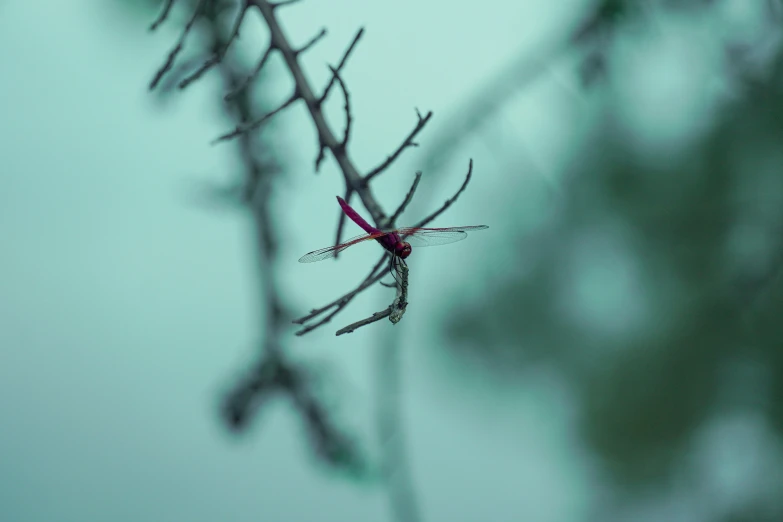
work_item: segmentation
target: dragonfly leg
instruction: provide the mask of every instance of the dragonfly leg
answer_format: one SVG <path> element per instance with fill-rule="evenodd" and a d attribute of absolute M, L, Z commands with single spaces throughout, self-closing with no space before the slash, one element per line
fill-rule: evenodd
<path fill-rule="evenodd" d="M 405 261 L 401 258 L 395 255 L 393 255 L 390 263 L 389 270 L 396 283 L 400 286 L 401 282 L 398 276 L 398 267 L 397 269 L 399 263 L 405 264 Z"/>
<path fill-rule="evenodd" d="M 399 267 L 402 266 L 407 267 L 407 262 L 402 257 L 394 256 L 390 267 L 394 280 L 399 285 L 403 284 L 399 278 Z"/>

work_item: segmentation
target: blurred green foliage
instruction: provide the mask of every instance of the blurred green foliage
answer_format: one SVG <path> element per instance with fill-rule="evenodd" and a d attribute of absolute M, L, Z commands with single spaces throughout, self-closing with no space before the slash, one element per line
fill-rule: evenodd
<path fill-rule="evenodd" d="M 623 105 L 609 102 L 603 124 L 564 181 L 560 214 L 547 227 L 519 241 L 525 260 L 537 251 L 533 270 L 521 277 L 510 270 L 482 302 L 471 302 L 446 325 L 454 347 L 468 360 L 487 359 L 500 374 L 513 377 L 514 372 L 537 363 L 557 369 L 573 387 L 581 407 L 580 432 L 618 485 L 632 491 L 666 483 L 684 460 L 704 422 L 738 411 L 760 412 L 783 437 L 783 121 L 783 55 L 779 54 L 763 74 L 747 74 L 742 69 L 732 72 L 736 98 L 720 107 L 709 131 L 685 152 L 644 157 L 618 123 Z M 626 2 L 605 1 L 597 11 L 607 24 L 615 23 Z M 731 520 L 777 520 L 779 513 L 748 505 L 748 513 L 738 514 Z M 772 490 L 783 491 L 781 476 L 767 478 L 778 483 Z M 582 284 L 588 285 L 590 298 L 580 296 Z"/>

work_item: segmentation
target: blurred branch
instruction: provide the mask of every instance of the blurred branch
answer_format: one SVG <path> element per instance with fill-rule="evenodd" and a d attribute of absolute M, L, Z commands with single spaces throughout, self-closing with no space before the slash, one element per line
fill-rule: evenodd
<path fill-rule="evenodd" d="M 223 402 L 222 415 L 230 429 L 242 432 L 258 410 L 272 395 L 281 394 L 289 397 L 304 421 L 313 447 L 321 459 L 333 466 L 360 472 L 363 461 L 353 440 L 338 428 L 331 419 L 327 407 L 318 396 L 304 366 L 288 360 L 282 349 L 281 336 L 286 327 L 285 308 L 278 287 L 275 267 L 278 249 L 277 237 L 270 211 L 273 176 L 280 170 L 263 147 L 254 142 L 248 133 L 238 137 L 238 149 L 245 173 L 242 200 L 253 214 L 261 291 L 265 305 L 263 336 L 259 358 L 249 373 L 235 384 Z M 225 59 L 226 50 L 237 36 L 245 10 L 240 11 L 227 37 L 223 36 L 215 11 L 203 8 L 188 23 L 191 28 L 199 16 L 205 21 L 203 35 L 213 52 L 204 64 L 177 84 L 182 88 L 198 78 L 212 66 L 217 66 L 225 88 L 234 94 L 224 106 L 229 116 L 241 124 L 250 120 L 252 101 L 248 92 L 242 88 L 246 83 L 247 73 Z M 173 62 L 168 61 L 156 74 L 157 80 L 150 85 L 151 89 L 159 84 L 159 80 L 174 71 Z M 163 87 L 170 91 L 178 82 L 164 82 Z"/>
<path fill-rule="evenodd" d="M 400 403 L 401 388 L 400 353 L 399 344 L 393 341 L 392 337 L 386 336 L 380 344 L 375 363 L 376 373 L 375 377 L 376 387 L 376 426 L 378 439 L 383 451 L 383 458 L 381 468 L 385 480 L 391 484 L 390 491 L 389 506 L 397 520 L 409 522 L 421 521 L 420 511 L 413 486 L 413 482 L 408 464 L 410 460 L 408 456 L 403 419 Z"/>
<path fill-rule="evenodd" d="M 437 171 L 466 138 L 497 116 L 499 112 L 510 100 L 549 70 L 553 64 L 569 51 L 583 47 L 586 52 L 582 68 L 584 82 L 592 81 L 599 72 L 605 71 L 606 65 L 605 53 L 615 26 L 627 9 L 626 0 L 601 0 L 594 5 L 574 28 L 565 32 L 563 37 L 546 45 L 543 50 L 538 50 L 531 56 L 527 45 L 523 51 L 488 80 L 453 111 L 455 115 L 449 118 L 440 134 L 435 137 L 424 169 L 431 171 Z"/>

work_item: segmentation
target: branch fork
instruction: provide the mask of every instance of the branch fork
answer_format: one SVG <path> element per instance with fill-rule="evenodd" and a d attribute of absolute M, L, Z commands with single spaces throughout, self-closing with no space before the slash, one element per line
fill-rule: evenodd
<path fill-rule="evenodd" d="M 316 95 L 299 62 L 299 56 L 310 49 L 327 35 L 326 29 L 322 29 L 301 47 L 294 48 L 277 20 L 277 8 L 293 4 L 300 0 L 286 0 L 275 2 L 264 0 L 238 0 L 238 10 L 228 38 L 202 65 L 179 83 L 180 88 L 186 87 L 223 60 L 231 45 L 239 36 L 240 28 L 249 8 L 257 9 L 270 31 L 270 39 L 257 64 L 248 76 L 225 95 L 224 99 L 230 103 L 246 91 L 275 52 L 281 55 L 293 78 L 295 87 L 291 95 L 278 107 L 255 119 L 246 118 L 233 129 L 217 137 L 213 143 L 242 139 L 297 102 L 303 100 L 317 130 L 318 152 L 315 161 L 316 173 L 329 150 L 342 172 L 345 183 L 345 200 L 349 201 L 354 194 L 358 195 L 377 227 L 383 229 L 393 226 L 412 198 L 422 175 L 418 172 L 405 199 L 391 216 L 387 216 L 376 199 L 371 187 L 371 182 L 390 168 L 406 149 L 418 146 L 416 138 L 434 115 L 430 110 L 424 115 L 416 108 L 417 120 L 413 128 L 391 154 L 377 166 L 362 175 L 348 154 L 348 147 L 353 127 L 350 100 L 350 92 L 341 74 L 365 30 L 360 28 L 343 54 L 336 67 L 329 66 L 332 74 L 320 95 Z M 360 293 L 381 280 L 386 270 L 384 266 L 388 258 L 384 255 L 357 287 L 326 305 L 293 322 L 304 326 L 296 335 L 302 335 L 327 323 Z M 395 324 L 401 320 L 407 305 L 408 268 L 401 260 L 393 259 L 392 265 L 397 283 L 397 295 L 389 307 L 367 319 L 338 331 L 338 336 L 387 316 Z M 209 5 L 209 0 L 198 0 L 192 13 L 176 44 L 154 76 L 149 88 L 154 89 L 160 81 L 171 69 L 190 31 Z M 338 138 L 323 114 L 323 105 L 335 84 L 339 86 L 344 99 L 345 125 L 342 138 Z M 420 222 L 419 226 L 432 220 L 448 208 L 465 189 L 472 172 L 472 159 L 467 176 L 460 190 L 438 210 Z M 167 20 L 175 0 L 167 0 L 161 13 L 149 29 L 154 30 Z M 336 243 L 340 242 L 346 219 L 341 212 L 336 233 Z"/>

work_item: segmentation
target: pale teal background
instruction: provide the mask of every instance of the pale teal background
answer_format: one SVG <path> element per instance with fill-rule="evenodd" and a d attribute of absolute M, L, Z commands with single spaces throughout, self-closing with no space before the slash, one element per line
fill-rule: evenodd
<path fill-rule="evenodd" d="M 209 142 L 230 125 L 216 109 L 214 77 L 161 104 L 145 87 L 179 32 L 178 18 L 153 35 L 144 31 L 155 12 L 138 13 L 115 2 L 3 2 L 0 6 L 0 239 L 0 521 L 390 521 L 383 489 L 331 474 L 314 462 L 299 419 L 283 401 L 265 408 L 251 431 L 240 437 L 228 436 L 217 415 L 218 400 L 254 353 L 259 315 L 250 220 L 242 211 L 200 204 L 203 183 L 230 180 L 237 163 L 230 145 L 210 147 Z M 664 484 L 642 499 L 614 503 L 605 470 L 578 435 L 577 387 L 552 367 L 530 365 L 511 385 L 485 368 L 443 356 L 453 304 L 480 298 L 511 274 L 523 274 L 535 245 L 520 253 L 520 233 L 546 229 L 574 158 L 591 146 L 591 130 L 610 96 L 625 103 L 620 122 L 641 157 L 663 164 L 698 139 L 724 101 L 736 96 L 721 78 L 721 45 L 730 37 L 756 34 L 763 20 L 758 2 L 732 1 L 705 18 L 669 17 L 651 8 L 650 16 L 660 30 L 629 37 L 613 51 L 622 75 L 608 90 L 586 91 L 579 84 L 572 55 L 555 62 L 508 103 L 501 116 L 462 145 L 444 170 L 425 172 L 420 192 L 404 220 L 413 222 L 454 192 L 462 181 L 469 157 L 475 165 L 471 187 L 436 225 L 488 224 L 491 228 L 455 245 L 414 252 L 408 315 L 394 330 L 385 322 L 336 339 L 333 330 L 386 305 L 390 297 L 383 291 L 367 292 L 327 327 L 301 338 L 287 331 L 284 345 L 295 357 L 326 366 L 340 421 L 373 442 L 374 358 L 383 341 L 399 343 L 404 379 L 402 401 L 414 482 L 426 521 L 718 520 L 712 499 L 721 495 L 740 505 L 763 488 L 753 478 L 779 472 L 783 463 L 779 442 L 764 420 L 745 413 L 706 427 L 691 470 L 704 490 L 681 495 Z M 415 123 L 414 107 L 435 112 L 432 125 L 376 187 L 386 209 L 394 208 L 427 158 L 428 146 L 459 114 L 462 103 L 525 48 L 531 56 L 563 39 L 590 7 L 590 1 L 487 1 L 469 8 L 447 1 L 374 3 L 344 0 L 337 2 L 306 1 L 280 14 L 291 40 L 304 43 L 324 25 L 330 34 L 302 60 L 313 83 L 320 86 L 359 25 L 367 31 L 343 76 L 351 88 L 355 122 L 350 154 L 365 169 L 382 160 Z M 325 266 L 298 264 L 296 258 L 332 237 L 342 180 L 332 158 L 314 175 L 315 137 L 303 107 L 297 106 L 278 120 L 280 154 L 287 168 L 276 184 L 275 224 L 281 236 L 280 289 L 293 311 L 302 313 L 349 288 L 377 255 L 369 244 Z M 586 325 L 613 340 L 646 325 L 645 300 L 625 303 L 643 284 L 632 269 L 620 273 L 590 259 L 595 245 L 575 242 L 564 256 L 563 324 Z M 277 62 L 270 99 L 283 100 L 290 91 L 289 78 Z M 342 99 L 333 95 L 328 113 L 337 129 L 342 129 Z M 264 28 L 256 23 L 257 33 L 245 29 L 243 46 L 264 45 Z M 736 457 L 738 445 L 757 453 Z"/>

